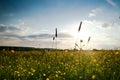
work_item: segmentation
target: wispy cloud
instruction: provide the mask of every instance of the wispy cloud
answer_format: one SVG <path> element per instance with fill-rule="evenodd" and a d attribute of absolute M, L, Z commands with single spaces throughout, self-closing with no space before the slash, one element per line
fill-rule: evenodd
<path fill-rule="evenodd" d="M 115 7 L 116 6 L 118 5 L 114 2 L 112 1 L 114 0 L 106 0 L 109 4 Z"/>
<path fill-rule="evenodd" d="M 102 26 L 104 28 L 112 27 L 113 25 L 114 24 L 107 23 L 103 23 Z"/>
<path fill-rule="evenodd" d="M 36 39 L 43 39 L 48 38 L 52 38 L 52 34 L 38 34 L 34 35 L 30 35 L 22 36 L 19 38 L 23 38 Z"/>
<path fill-rule="evenodd" d="M 29 40 L 32 39 L 32 40 L 35 39 L 33 40 L 40 39 L 48 39 L 49 38 L 50 39 L 51 38 L 52 40 L 53 34 L 49 34 L 45 33 L 46 34 L 40 34 L 28 35 L 24 36 L 13 34 L 7 34 L 3 36 L 12 37 L 18 38 L 22 40 L 29 39 Z M 73 37 L 69 34 L 65 33 L 59 33 L 61 34 L 57 34 L 59 35 L 58 38 L 65 39 Z"/>
<path fill-rule="evenodd" d="M 115 22 L 117 23 L 110 22 L 112 23 L 108 22 L 110 23 L 105 22 L 107 23 L 103 23 L 102 26 L 104 28 L 110 28 L 115 29 L 119 28 L 119 23 Z M 117 30 L 116 29 L 116 31 L 117 31 Z"/>
<path fill-rule="evenodd" d="M 100 8 L 95 8 L 94 10 L 93 8 L 89 14 L 89 17 L 93 17 L 97 16 L 97 14 L 102 12 L 102 9 Z"/>
<path fill-rule="evenodd" d="M 21 28 L 13 26 L 9 26 L 2 24 L 0 24 L 0 32 L 4 32 L 11 31 L 9 32 L 16 31 L 20 31 L 21 29 Z"/>
<path fill-rule="evenodd" d="M 30 28 L 27 33 L 26 31 L 24 34 L 25 35 L 20 35 L 25 31 L 27 30 L 23 29 L 23 27 L 17 27 L 20 25 L 12 26 L 8 25 L 0 24 L 0 38 L 2 43 L 0 43 L 0 45 L 27 45 L 25 46 L 33 45 L 39 43 L 43 46 L 41 47 L 45 47 L 45 44 L 47 48 L 48 45 L 49 47 L 51 43 L 52 45 L 52 37 L 55 35 L 52 33 L 48 33 L 48 29 L 47 32 L 44 30 L 39 31 L 39 33 L 34 33 L 34 32 L 32 33 L 34 34 L 28 33 L 33 31 L 31 31 L 32 29 Z M 59 43 L 69 40 L 67 39 L 71 39 L 72 37 L 69 33 L 59 32 L 58 35 L 58 39 L 59 37 L 58 41 Z M 41 34 L 41 31 L 45 31 L 43 32 Z M 47 42 L 49 44 L 46 44 Z M 26 33 L 28 34 L 25 34 Z M 7 41 L 8 40 L 10 41 Z"/>
<path fill-rule="evenodd" d="M 0 25 L 0 32 L 5 32 L 7 28 L 5 25 L 1 24 Z"/>
<path fill-rule="evenodd" d="M 59 33 L 58 36 L 60 38 L 72 38 L 74 36 L 69 35 L 71 34 L 65 33 Z"/>

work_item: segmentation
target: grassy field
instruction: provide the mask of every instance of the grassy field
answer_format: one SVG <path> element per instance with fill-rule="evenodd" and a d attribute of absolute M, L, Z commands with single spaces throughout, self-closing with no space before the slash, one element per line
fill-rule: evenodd
<path fill-rule="evenodd" d="M 5 50 L 0 52 L 0 80 L 120 80 L 120 51 L 79 51 L 66 51 L 68 50 L 62 51 L 34 51 L 13 51 L 15 50 L 9 51 L 5 51 Z"/>

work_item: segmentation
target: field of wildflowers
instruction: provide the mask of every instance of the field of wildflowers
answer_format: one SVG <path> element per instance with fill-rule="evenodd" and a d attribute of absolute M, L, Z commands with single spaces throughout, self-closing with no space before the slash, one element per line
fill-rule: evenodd
<path fill-rule="evenodd" d="M 2 50 L 4 51 L 0 51 L 0 80 L 120 80 L 120 51 L 110 51 L 106 50 L 96 51 L 71 51 L 67 50 L 59 51 L 60 50 L 52 51 L 45 50 L 37 51 L 35 50 L 31 51 L 13 51 L 15 50 L 8 51 Z"/>

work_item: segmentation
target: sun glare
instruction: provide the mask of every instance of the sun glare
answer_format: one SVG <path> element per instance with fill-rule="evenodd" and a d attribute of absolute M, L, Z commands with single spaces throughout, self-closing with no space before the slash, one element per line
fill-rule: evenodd
<path fill-rule="evenodd" d="M 75 23 L 77 24 L 71 24 L 70 34 L 73 36 L 74 41 L 78 41 L 77 42 L 81 40 L 82 39 L 84 41 L 86 41 L 90 35 L 89 36 L 89 32 L 87 28 L 85 27 L 87 26 L 82 25 L 81 28 L 82 29 L 78 32 L 79 23 Z"/>
<path fill-rule="evenodd" d="M 67 26 L 70 26 L 68 27 L 67 27 L 69 31 L 69 35 L 70 33 L 73 37 L 72 42 L 73 40 L 73 45 L 75 45 L 75 43 L 80 46 L 80 42 L 82 39 L 82 45 L 84 46 L 83 49 L 87 49 L 90 48 L 90 43 L 88 46 L 88 42 L 87 44 L 89 37 L 93 36 L 92 35 L 92 31 L 91 33 L 90 25 L 88 23 L 87 26 L 85 22 L 82 23 L 80 31 L 78 31 L 78 30 L 80 23 L 81 22 L 75 22 L 77 23 L 73 23 Z M 89 26 L 88 27 L 88 25 L 89 25 Z"/>

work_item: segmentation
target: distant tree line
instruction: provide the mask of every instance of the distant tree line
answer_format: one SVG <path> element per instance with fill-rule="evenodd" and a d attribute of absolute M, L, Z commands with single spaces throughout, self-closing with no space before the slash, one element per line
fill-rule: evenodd
<path fill-rule="evenodd" d="M 11 46 L 0 46 L 0 51 L 4 49 L 5 50 L 9 50 L 22 51 L 27 51 L 34 50 L 34 47 L 23 47 Z"/>

